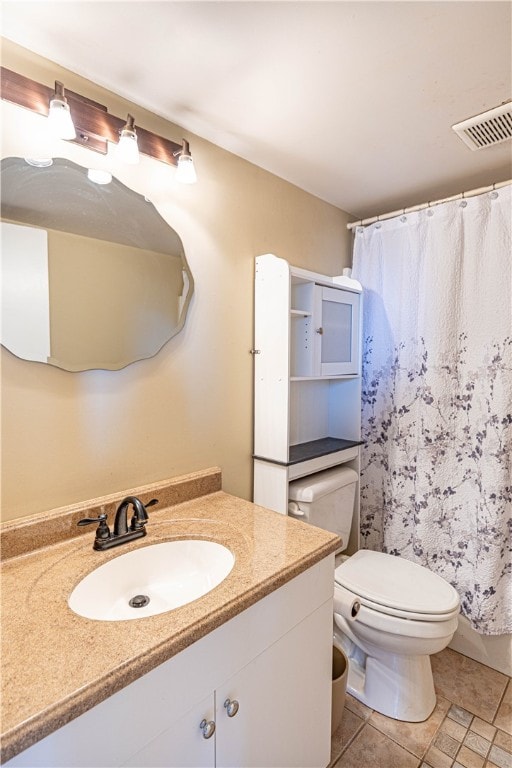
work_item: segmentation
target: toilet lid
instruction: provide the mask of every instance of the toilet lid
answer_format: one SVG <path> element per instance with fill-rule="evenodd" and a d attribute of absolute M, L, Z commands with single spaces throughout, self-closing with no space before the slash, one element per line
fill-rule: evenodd
<path fill-rule="evenodd" d="M 402 558 L 383 553 L 366 550 L 360 550 L 335 569 L 335 582 L 363 598 L 382 606 L 407 612 L 435 615 L 450 613 L 458 608 L 459 598 L 454 588 L 445 580 L 424 567 Z"/>

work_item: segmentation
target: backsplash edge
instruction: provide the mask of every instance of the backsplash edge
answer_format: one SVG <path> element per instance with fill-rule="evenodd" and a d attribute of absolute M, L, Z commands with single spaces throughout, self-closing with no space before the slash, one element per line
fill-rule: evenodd
<path fill-rule="evenodd" d="M 207 469 L 124 490 L 93 499 L 38 513 L 25 517 L 0 523 L 1 557 L 3 561 L 85 534 L 92 534 L 89 526 L 77 527 L 78 521 L 84 517 L 97 517 L 103 510 L 109 517 L 109 522 L 113 522 L 113 517 L 118 504 L 128 495 L 138 496 L 144 504 L 157 496 L 159 500 L 159 508 L 171 506 L 222 490 L 222 474 L 220 468 L 213 467 Z"/>

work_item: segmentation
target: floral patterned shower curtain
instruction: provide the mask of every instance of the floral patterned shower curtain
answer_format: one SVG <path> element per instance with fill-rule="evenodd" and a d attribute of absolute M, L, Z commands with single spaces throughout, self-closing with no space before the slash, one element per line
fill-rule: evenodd
<path fill-rule="evenodd" d="M 512 529 L 512 346 L 511 185 L 495 191 L 434 207 L 356 229 L 353 274 L 364 286 L 363 439 L 361 486 L 361 530 L 363 546 L 397 555 L 426 566 L 449 581 L 459 592 L 462 610 L 478 633 L 494 635 L 512 631 L 511 533 Z"/>

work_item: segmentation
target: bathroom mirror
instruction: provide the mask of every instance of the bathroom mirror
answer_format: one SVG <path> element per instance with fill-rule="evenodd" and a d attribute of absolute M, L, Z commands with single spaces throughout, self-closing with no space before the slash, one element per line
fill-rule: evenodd
<path fill-rule="evenodd" d="M 153 356 L 183 327 L 193 288 L 193 282 L 180 237 L 165 221 L 150 202 L 114 178 L 106 185 L 89 180 L 87 169 L 65 159 L 56 159 L 47 167 L 33 166 L 23 158 L 9 157 L 1 161 L 2 295 L 1 344 L 22 359 L 48 363 L 69 371 L 96 369 L 116 370 L 136 361 Z"/>

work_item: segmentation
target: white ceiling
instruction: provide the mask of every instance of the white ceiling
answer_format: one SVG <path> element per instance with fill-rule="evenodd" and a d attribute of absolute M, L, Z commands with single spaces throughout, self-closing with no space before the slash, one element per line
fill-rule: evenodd
<path fill-rule="evenodd" d="M 116 1 L 59 2 L 6 0 L 2 2 L 2 35 L 107 88 L 359 217 L 378 214 L 511 178 L 511 141 L 472 153 L 451 129 L 451 125 L 511 98 L 511 4 L 506 1 L 410 2 L 290 1 L 286 2 Z"/>

